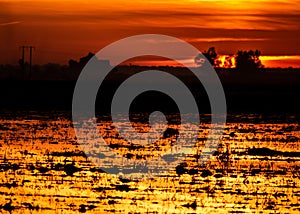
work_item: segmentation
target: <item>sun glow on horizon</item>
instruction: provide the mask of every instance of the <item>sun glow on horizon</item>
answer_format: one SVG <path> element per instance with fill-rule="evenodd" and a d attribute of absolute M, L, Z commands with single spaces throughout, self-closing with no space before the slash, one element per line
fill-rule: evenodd
<path fill-rule="evenodd" d="M 300 68 L 300 56 L 296 55 L 294 56 L 260 56 L 260 59 L 265 68 L 275 68 L 279 67 L 286 68 L 292 67 L 293 68 Z M 139 59 L 137 60 L 131 60 L 123 63 L 123 65 L 127 65 L 148 66 L 164 66 L 179 67 L 183 67 L 183 65 L 178 62 L 173 60 L 161 59 Z M 216 60 L 217 63 L 216 68 L 235 68 L 235 64 L 236 62 L 235 57 L 237 56 L 233 55 L 219 55 Z M 192 57 L 181 60 L 186 64 L 190 66 L 188 67 L 197 67 L 193 57 Z"/>

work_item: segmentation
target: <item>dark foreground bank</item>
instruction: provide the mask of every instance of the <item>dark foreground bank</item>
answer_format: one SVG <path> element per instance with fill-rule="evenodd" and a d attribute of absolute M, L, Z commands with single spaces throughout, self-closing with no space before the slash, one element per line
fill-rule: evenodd
<path fill-rule="evenodd" d="M 300 76 L 298 73 L 288 74 L 260 74 L 252 75 L 228 74 L 224 73 L 219 75 L 225 92 L 228 112 L 235 113 L 245 112 L 250 113 L 300 113 Z M 0 81 L 0 108 L 4 110 L 6 109 L 13 110 L 65 110 L 70 111 L 72 108 L 72 99 L 76 81 L 43 81 L 34 80 L 30 81 Z M 178 110 L 175 104 L 168 96 L 155 92 L 149 92 L 137 97 L 134 101 L 131 107 L 132 111 L 150 111 L 155 110 L 174 111 Z M 120 83 L 129 76 L 120 74 L 118 78 L 112 77 L 106 81 L 99 89 L 97 100 L 96 109 L 105 112 L 109 112 L 111 100 Z M 181 76 L 192 92 L 197 101 L 200 111 L 206 113 L 210 113 L 210 107 L 207 95 L 200 82 L 192 81 L 190 76 Z"/>

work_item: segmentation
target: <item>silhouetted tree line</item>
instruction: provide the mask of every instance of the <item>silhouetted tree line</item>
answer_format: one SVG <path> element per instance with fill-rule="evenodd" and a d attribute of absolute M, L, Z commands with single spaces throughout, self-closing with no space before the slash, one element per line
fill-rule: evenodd
<path fill-rule="evenodd" d="M 29 63 L 21 58 L 18 62 L 18 65 L 0 65 L 0 79 L 30 80 L 31 79 L 33 80 L 38 79 L 43 80 L 41 79 L 57 80 L 72 79 L 76 79 L 81 71 L 88 62 L 95 54 L 90 52 L 86 56 L 82 57 L 78 61 L 71 59 L 69 60 L 68 65 L 63 65 L 56 63 L 49 63 L 41 65 L 37 64 L 32 65 L 32 70 L 33 74 L 32 78 L 29 72 Z M 109 64 L 109 61 L 99 60 L 99 62 L 105 63 Z"/>
<path fill-rule="evenodd" d="M 195 63 L 201 66 L 205 61 L 205 59 L 209 61 L 211 65 L 217 68 L 234 68 L 238 71 L 245 72 L 262 71 L 264 67 L 264 66 L 259 58 L 261 56 L 261 52 L 258 50 L 252 51 L 254 50 L 244 51 L 238 51 L 236 55 L 229 55 L 222 57 L 225 59 L 221 60 L 216 51 L 215 47 L 211 47 L 207 50 L 209 51 L 205 51 L 201 54 L 198 54 L 195 58 Z"/>
<path fill-rule="evenodd" d="M 259 58 L 261 54 L 262 53 L 258 50 L 252 51 L 254 50 L 251 50 L 247 51 L 238 51 L 236 58 L 236 69 L 242 71 L 253 71 L 258 70 L 264 67 L 262 64 L 260 59 Z"/>
<path fill-rule="evenodd" d="M 49 63 L 42 65 L 36 64 L 32 65 L 32 79 L 29 74 L 29 66 L 28 62 L 23 62 L 23 60 L 19 60 L 18 66 L 9 64 L 4 65 L 0 65 L 0 79 L 3 80 L 43 80 L 45 79 L 50 80 L 76 80 L 81 71 L 91 58 L 96 55 L 92 53 L 88 53 L 87 55 L 77 60 L 70 59 L 67 65 L 63 65 L 55 63 Z M 227 71 L 230 73 L 235 70 L 241 73 L 249 73 L 263 71 L 267 70 L 274 73 L 277 72 L 299 72 L 299 68 L 265 68 L 260 59 L 261 53 L 259 50 L 239 51 L 234 55 L 219 55 L 214 46 L 205 51 L 194 58 L 196 64 L 201 65 L 207 61 L 216 68 L 216 71 Z M 132 65 L 123 68 L 122 72 L 126 73 L 135 71 L 140 69 L 141 66 L 136 65 Z M 108 60 L 99 60 L 100 63 L 105 66 L 110 66 Z M 166 69 L 179 69 L 166 66 L 160 66 Z M 180 68 L 177 72 L 181 72 Z"/>

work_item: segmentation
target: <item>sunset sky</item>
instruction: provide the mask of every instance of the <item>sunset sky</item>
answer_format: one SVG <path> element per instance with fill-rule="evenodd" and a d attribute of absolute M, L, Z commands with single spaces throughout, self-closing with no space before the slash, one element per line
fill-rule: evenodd
<path fill-rule="evenodd" d="M 300 67 L 300 0 L 235 0 L 231 1 L 225 0 L 183 0 L 179 1 L 169 0 L 134 0 L 130 1 L 114 0 L 107 1 L 99 0 L 45 0 L 41 1 L 33 0 L 0 0 L 0 63 L 16 63 L 21 56 L 20 45 L 33 45 L 37 48 L 34 53 L 33 63 L 41 64 L 50 62 L 66 64 L 70 58 L 77 59 L 91 51 L 96 52 L 110 43 L 128 36 L 148 33 L 163 34 L 178 37 L 192 44 L 202 51 L 214 45 L 219 54 L 234 54 L 239 50 L 257 49 L 261 50 L 263 63 L 268 67 L 289 66 Z M 195 56 L 185 56 L 187 60 L 191 59 Z"/>

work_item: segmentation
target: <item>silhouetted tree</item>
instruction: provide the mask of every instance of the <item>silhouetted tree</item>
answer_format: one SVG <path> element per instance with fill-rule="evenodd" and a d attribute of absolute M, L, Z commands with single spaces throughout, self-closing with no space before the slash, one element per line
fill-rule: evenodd
<path fill-rule="evenodd" d="M 211 47 L 207 50 L 209 51 L 205 51 L 201 54 L 198 54 L 194 59 L 194 60 L 196 64 L 201 66 L 205 61 L 207 59 L 213 67 L 214 66 L 216 65 L 217 55 L 215 48 L 216 47 Z M 205 58 L 202 57 L 205 56 Z"/>
<path fill-rule="evenodd" d="M 87 55 L 81 58 L 80 59 L 78 63 L 76 60 L 70 59 L 69 62 L 69 68 L 72 70 L 79 70 L 83 69 L 83 68 L 88 62 L 95 54 L 94 54 L 90 52 Z"/>
<path fill-rule="evenodd" d="M 90 51 L 87 56 L 80 58 L 80 62 L 79 63 L 81 67 L 84 67 L 88 62 L 91 58 L 95 56 L 95 54 L 91 53 Z"/>
<path fill-rule="evenodd" d="M 250 51 L 238 51 L 236 58 L 236 68 L 237 70 L 246 72 L 249 71 L 257 71 L 264 67 L 261 62 L 259 58 L 261 54 L 262 53 L 258 50 L 254 51 L 252 50 L 248 50 Z"/>

